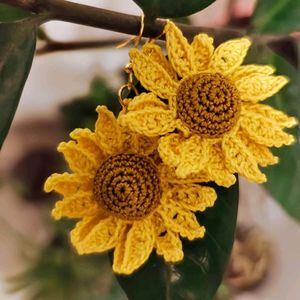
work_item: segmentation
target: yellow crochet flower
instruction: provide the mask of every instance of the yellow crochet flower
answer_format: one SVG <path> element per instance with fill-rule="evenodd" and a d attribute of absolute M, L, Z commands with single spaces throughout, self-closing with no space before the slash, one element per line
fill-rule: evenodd
<path fill-rule="evenodd" d="M 165 28 L 167 52 L 167 58 L 163 53 L 161 48 L 153 42 L 146 43 L 141 51 L 135 48 L 130 51 L 131 64 L 135 75 L 149 93 L 144 93 L 128 101 L 127 113 L 123 113 L 120 119 L 121 124 L 136 132 L 150 137 L 161 136 L 158 151 L 164 163 L 175 169 L 177 176 L 184 178 L 192 174 L 194 178 L 213 180 L 219 185 L 230 186 L 236 181 L 232 173 L 238 173 L 253 181 L 261 183 L 266 181 L 266 177 L 257 166 L 265 166 L 277 163 L 279 159 L 273 155 L 268 148 L 291 144 L 294 140 L 293 136 L 284 132 L 282 128 L 295 126 L 296 120 L 269 106 L 258 103 L 279 91 L 289 81 L 283 76 L 275 76 L 273 67 L 266 65 L 241 65 L 251 44 L 247 37 L 228 41 L 214 49 L 212 38 L 205 34 L 197 34 L 190 45 L 178 28 L 172 22 L 168 22 Z"/>
<path fill-rule="evenodd" d="M 129 274 L 141 266 L 148 258 L 153 249 L 168 262 L 177 262 L 183 259 L 183 251 L 180 236 L 191 240 L 204 237 L 205 228 L 199 225 L 194 212 L 199 211 L 203 212 L 207 207 L 212 207 L 216 199 L 216 193 L 213 188 L 197 185 L 192 181 L 182 184 L 163 166 L 156 152 L 157 146 L 157 138 L 148 138 L 121 128 L 111 112 L 106 107 L 100 106 L 97 109 L 99 115 L 94 133 L 87 129 L 76 129 L 70 134 L 72 141 L 60 143 L 58 150 L 63 153 L 73 173 L 54 174 L 48 178 L 45 184 L 45 191 L 49 192 L 53 190 L 63 195 L 63 199 L 57 202 L 52 212 L 53 218 L 58 219 L 62 217 L 77 218 L 81 219 L 71 233 L 71 241 L 77 250 L 79 254 L 98 253 L 115 248 L 113 267 L 114 273 Z"/>

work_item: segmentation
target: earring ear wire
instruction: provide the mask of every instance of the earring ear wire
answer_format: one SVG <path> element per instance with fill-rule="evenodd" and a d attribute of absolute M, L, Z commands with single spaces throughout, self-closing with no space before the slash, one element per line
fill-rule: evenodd
<path fill-rule="evenodd" d="M 130 43 L 133 42 L 135 47 L 137 47 L 140 42 L 141 41 L 144 30 L 145 25 L 144 23 L 145 17 L 143 13 L 141 16 L 140 27 L 140 29 L 138 35 L 131 38 L 123 42 L 116 46 L 117 49 L 122 48 L 126 46 Z"/>
<path fill-rule="evenodd" d="M 128 75 L 128 82 L 120 87 L 119 91 L 118 92 L 118 99 L 124 111 L 128 110 L 127 109 L 128 101 L 127 103 L 126 99 L 123 99 L 123 93 L 126 89 L 129 93 L 132 89 L 134 91 L 136 95 L 139 95 L 139 93 L 135 86 L 134 87 L 133 78 L 133 72 L 132 67 L 130 63 L 129 63 L 125 66 L 124 70 Z"/>

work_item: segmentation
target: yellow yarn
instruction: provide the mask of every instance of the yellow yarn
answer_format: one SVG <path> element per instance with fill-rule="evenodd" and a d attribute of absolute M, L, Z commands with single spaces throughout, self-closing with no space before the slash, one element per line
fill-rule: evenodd
<path fill-rule="evenodd" d="M 284 132 L 284 128 L 293 126 L 297 123 L 295 119 L 287 116 L 283 113 L 259 102 L 277 93 L 288 81 L 286 77 L 273 75 L 275 70 L 272 66 L 254 65 L 241 65 L 251 44 L 247 37 L 228 41 L 214 49 L 213 39 L 205 34 L 196 35 L 190 45 L 176 25 L 169 21 L 165 28 L 167 52 L 167 57 L 162 57 L 162 52 L 157 45 L 146 43 L 142 50 L 132 49 L 129 53 L 134 74 L 145 88 L 150 92 L 127 100 L 129 110 L 120 116 L 120 124 L 126 128 L 141 134 L 152 137 L 160 137 L 158 151 L 163 162 L 175 170 L 177 176 L 183 179 L 196 178 L 203 178 L 214 181 L 223 186 L 229 186 L 235 182 L 234 173 L 238 173 L 255 182 L 266 182 L 266 177 L 257 166 L 267 166 L 278 161 L 267 148 L 272 146 L 279 147 L 290 144 L 294 141 L 294 137 Z M 169 70 L 172 65 L 173 71 Z"/>
<path fill-rule="evenodd" d="M 199 178 L 194 179 L 182 185 L 176 183 L 177 178 L 173 169 L 166 169 L 156 154 L 158 139 L 134 133 L 125 128 L 120 126 L 119 122 L 106 107 L 100 106 L 96 109 L 99 115 L 94 133 L 87 129 L 76 129 L 70 134 L 72 141 L 61 143 L 58 148 L 64 155 L 73 173 L 54 174 L 48 178 L 45 184 L 45 191 L 50 192 L 54 190 L 63 196 L 62 200 L 57 201 L 52 213 L 55 220 L 64 217 L 81 219 L 71 233 L 71 241 L 79 254 L 98 253 L 114 249 L 114 256 L 113 269 L 115 273 L 130 274 L 146 262 L 153 249 L 168 262 L 178 262 L 184 258 L 180 236 L 191 240 L 204 237 L 205 228 L 198 223 L 194 213 L 198 211 L 202 212 L 207 208 L 213 206 L 217 196 L 213 188 L 195 185 Z M 145 94 L 143 100 L 153 107 L 169 108 L 149 95 Z M 137 102 L 133 106 L 130 102 L 129 109 L 133 111 L 143 108 L 143 102 Z"/>
<path fill-rule="evenodd" d="M 207 70 L 208 64 L 212 56 L 214 51 L 213 42 L 213 38 L 210 37 L 206 34 L 199 34 L 195 36 L 191 45 L 193 54 L 194 54 L 193 61 L 195 68 L 198 72 Z"/>
<path fill-rule="evenodd" d="M 175 71 L 172 67 L 169 61 L 165 56 L 162 50 L 159 46 L 152 42 L 150 42 L 143 45 L 143 53 L 149 57 L 163 67 L 172 78 L 172 79 L 177 80 L 177 75 Z"/>

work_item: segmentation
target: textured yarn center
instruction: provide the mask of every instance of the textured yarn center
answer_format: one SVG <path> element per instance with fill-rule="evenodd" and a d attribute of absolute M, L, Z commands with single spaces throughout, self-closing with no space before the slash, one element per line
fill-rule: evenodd
<path fill-rule="evenodd" d="M 190 130 L 202 136 L 209 137 L 219 137 L 233 128 L 239 115 L 240 107 L 240 99 L 238 91 L 234 85 L 230 81 L 220 74 L 201 73 L 199 74 L 195 74 L 183 79 L 180 84 L 177 91 L 177 115 Z"/>
<path fill-rule="evenodd" d="M 136 220 L 144 218 L 152 212 L 159 203 L 161 191 L 159 177 L 156 169 L 151 160 L 143 156 L 132 154 L 121 154 L 110 157 L 104 161 L 97 171 L 94 180 L 93 192 L 96 199 L 103 207 L 107 211 L 112 214 L 126 220 Z"/>

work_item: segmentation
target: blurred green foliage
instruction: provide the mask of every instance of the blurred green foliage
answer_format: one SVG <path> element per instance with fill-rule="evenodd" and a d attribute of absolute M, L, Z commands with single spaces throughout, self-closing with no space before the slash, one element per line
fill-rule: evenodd
<path fill-rule="evenodd" d="M 121 108 L 121 107 L 118 101 L 117 93 L 110 89 L 104 80 L 99 78 L 95 78 L 91 84 L 89 93 L 85 96 L 73 99 L 62 106 L 61 109 L 63 120 L 69 130 L 72 130 L 76 128 L 88 128 L 93 130 L 97 119 L 96 107 L 99 105 L 103 105 L 107 106 L 110 110 L 117 114 Z"/>
<path fill-rule="evenodd" d="M 287 33 L 299 30 L 300 28 L 299 16 L 300 16 L 300 0 L 257 0 L 257 6 L 252 19 L 252 27 L 253 31 L 261 33 Z"/>
<path fill-rule="evenodd" d="M 0 22 L 10 22 L 22 19 L 27 17 L 31 15 L 32 14 L 27 11 L 25 11 L 19 8 L 18 8 L 3 4 L 0 4 Z"/>
<path fill-rule="evenodd" d="M 287 37 L 275 43 L 253 47 L 249 57 L 249 62 L 255 63 L 270 64 L 275 66 L 278 74 L 287 75 L 290 79 L 289 84 L 277 94 L 265 103 L 296 117 L 300 120 L 300 72 L 299 68 L 300 50 L 300 45 L 294 37 Z M 296 141 L 294 145 L 280 148 L 281 149 L 274 148 L 273 151 L 280 159 L 279 164 L 269 167 L 264 170 L 268 177 L 268 182 L 264 185 L 274 197 L 290 215 L 300 220 L 300 203 L 299 198 L 300 192 L 300 188 L 299 184 L 300 180 L 300 132 L 299 125 L 289 131 L 295 135 Z M 295 31 L 300 28 L 300 24 L 299 20 L 300 14 L 300 1 L 288 0 L 284 1 L 278 0 L 274 1 L 266 0 L 259 0 L 253 18 L 253 31 L 261 33 L 265 32 L 280 33 Z M 269 48 L 275 51 L 274 54 Z"/>
<path fill-rule="evenodd" d="M 275 198 L 287 211 L 291 215 L 300 221 L 300 188 L 299 184 L 300 180 L 300 130 L 299 125 L 289 131 L 294 134 L 296 141 L 294 145 L 278 149 L 274 149 L 274 153 L 280 158 L 280 163 L 267 169 L 266 172 L 269 179 L 266 185 L 267 188 Z M 290 79 L 289 85 L 269 101 L 269 104 L 276 108 L 286 112 L 290 115 L 297 117 L 300 121 L 300 72 L 292 67 L 280 57 L 276 55 L 270 55 L 269 60 L 277 69 L 277 73 L 287 75 Z"/>
<path fill-rule="evenodd" d="M 187 16 L 202 10 L 217 0 L 191 0 L 187 1 L 183 0 L 175 0 L 177 1 L 169 0 L 134 0 L 142 9 L 146 16 L 153 17 L 158 17 L 173 18 Z"/>

